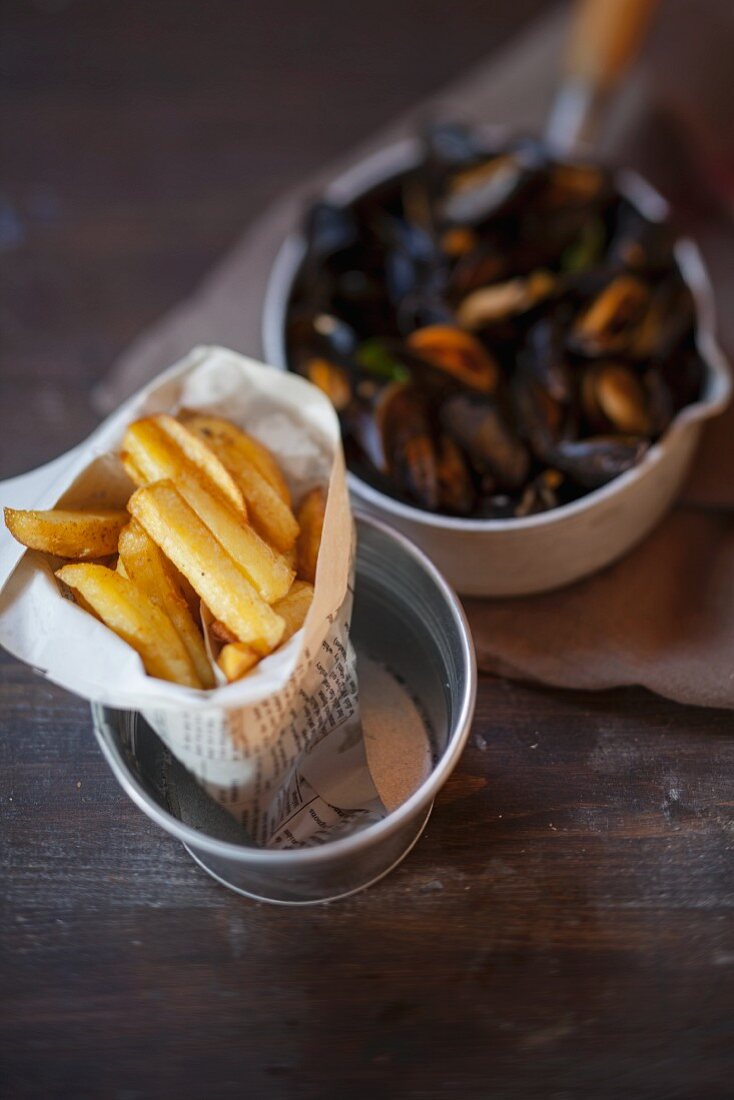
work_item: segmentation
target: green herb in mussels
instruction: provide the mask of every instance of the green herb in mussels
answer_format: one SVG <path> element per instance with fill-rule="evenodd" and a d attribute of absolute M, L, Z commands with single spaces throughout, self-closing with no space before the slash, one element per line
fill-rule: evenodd
<path fill-rule="evenodd" d="M 603 221 L 599 218 L 593 218 L 586 223 L 578 238 L 566 248 L 561 257 L 561 271 L 566 274 L 583 271 L 591 267 L 600 259 L 606 240 L 606 233 Z"/>
<path fill-rule="evenodd" d="M 355 357 L 358 363 L 366 373 L 390 381 L 396 381 L 401 382 L 409 380 L 410 374 L 407 368 L 399 362 L 379 338 L 373 338 L 361 344 L 357 350 Z"/>

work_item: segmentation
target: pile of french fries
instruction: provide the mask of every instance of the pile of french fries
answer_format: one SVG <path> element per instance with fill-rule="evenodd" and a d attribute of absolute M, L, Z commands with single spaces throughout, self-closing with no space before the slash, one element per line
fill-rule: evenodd
<path fill-rule="evenodd" d="M 294 515 L 289 489 L 273 454 L 258 441 L 223 418 L 183 411 L 177 418 L 161 414 L 133 422 L 125 433 L 120 458 L 135 487 L 124 511 L 27 511 L 5 508 L 5 524 L 13 536 L 25 546 L 69 561 L 54 574 L 82 608 L 94 615 L 138 652 L 149 675 L 195 688 L 211 689 L 217 684 L 214 661 L 228 682 L 240 679 L 302 627 L 312 599 L 326 503 L 325 491 L 318 487 L 307 494 Z"/>

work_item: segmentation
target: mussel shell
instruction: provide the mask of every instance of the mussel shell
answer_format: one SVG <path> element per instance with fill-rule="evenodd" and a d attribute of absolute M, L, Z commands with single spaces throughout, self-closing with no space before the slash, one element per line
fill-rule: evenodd
<path fill-rule="evenodd" d="M 616 221 L 608 252 L 609 262 L 622 265 L 631 271 L 651 278 L 658 277 L 671 269 L 674 265 L 675 231 L 669 222 L 651 222 L 635 207 L 623 199 L 617 208 Z"/>
<path fill-rule="evenodd" d="M 437 471 L 441 509 L 455 515 L 464 516 L 470 515 L 474 508 L 476 493 L 472 478 L 465 458 L 461 450 L 449 436 L 442 434 L 437 443 Z"/>
<path fill-rule="evenodd" d="M 442 426 L 446 432 L 465 452 L 478 476 L 489 472 L 500 487 L 513 490 L 521 486 L 527 478 L 530 467 L 530 456 L 526 448 L 494 402 L 487 398 L 473 393 L 460 393 L 451 397 L 443 403 L 439 415 Z"/>
<path fill-rule="evenodd" d="M 287 332 L 288 347 L 291 357 L 298 363 L 305 357 L 321 357 L 341 362 L 349 359 L 356 351 L 359 341 L 355 330 L 341 318 L 332 313 L 302 308 L 294 310 L 289 321 Z"/>
<path fill-rule="evenodd" d="M 410 382 L 389 383 L 381 389 L 372 403 L 358 402 L 348 412 L 347 420 L 352 436 L 356 439 L 365 455 L 380 474 L 388 476 L 401 494 L 429 510 L 436 510 L 439 503 L 439 488 L 436 452 L 429 409 L 424 394 Z"/>
<path fill-rule="evenodd" d="M 455 323 L 454 313 L 444 298 L 440 295 L 421 290 L 415 290 L 401 299 L 395 310 L 396 328 L 401 335 L 408 335 L 415 330 L 430 325 Z"/>
<path fill-rule="evenodd" d="M 359 226 L 353 211 L 349 208 L 325 201 L 321 201 L 314 204 L 306 213 L 304 230 L 307 244 L 307 255 L 309 259 L 320 260 L 357 245 L 359 238 Z"/>
<path fill-rule="evenodd" d="M 573 394 L 573 387 L 570 369 L 565 355 L 565 319 L 561 310 L 557 309 L 543 315 L 528 328 L 518 353 L 518 359 L 521 364 L 521 369 L 530 377 L 535 378 L 553 400 L 561 404 L 570 404 Z"/>
<path fill-rule="evenodd" d="M 423 164 L 440 166 L 447 170 L 472 165 L 484 155 L 474 133 L 467 127 L 455 122 L 437 122 L 425 129 L 422 135 L 424 153 Z"/>
<path fill-rule="evenodd" d="M 638 436 L 609 435 L 591 437 L 579 440 L 562 440 L 555 445 L 552 452 L 554 465 L 588 490 L 599 487 L 624 473 L 638 463 L 649 446 L 649 440 Z"/>
<path fill-rule="evenodd" d="M 572 426 L 568 406 L 554 397 L 538 376 L 519 363 L 511 381 L 513 405 L 516 420 L 520 434 L 529 444 L 535 456 L 541 461 L 546 462 L 551 461 L 554 445 L 562 438 L 568 435 Z"/>

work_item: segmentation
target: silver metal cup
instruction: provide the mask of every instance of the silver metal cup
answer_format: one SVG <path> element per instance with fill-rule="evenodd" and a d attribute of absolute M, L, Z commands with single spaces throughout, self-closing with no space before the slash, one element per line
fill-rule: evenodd
<path fill-rule="evenodd" d="M 469 734 L 476 694 L 476 661 L 468 625 L 456 596 L 426 557 L 405 538 L 372 519 L 357 516 L 358 543 L 352 637 L 356 649 L 379 659 L 404 682 L 421 707 L 431 731 L 434 765 L 430 775 L 403 805 L 379 822 L 345 838 L 315 848 L 284 851 L 243 846 L 241 829 L 231 816 L 207 796 L 137 713 L 92 705 L 96 737 L 119 783 L 136 804 L 161 827 L 182 841 L 191 856 L 216 879 L 237 892 L 262 900 L 291 904 L 306 904 L 344 897 L 375 882 L 398 864 L 413 847 L 426 825 L 434 799 L 455 766 Z"/>

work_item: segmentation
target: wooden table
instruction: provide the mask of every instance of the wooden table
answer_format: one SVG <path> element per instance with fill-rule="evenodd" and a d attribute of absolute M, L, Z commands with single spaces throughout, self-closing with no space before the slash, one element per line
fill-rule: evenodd
<path fill-rule="evenodd" d="M 437 805 L 425 836 L 405 864 L 375 889 L 332 906 L 294 911 L 250 903 L 220 888 L 123 796 L 95 747 L 87 706 L 0 654 L 0 805 L 2 817 L 2 1009 L 0 1080 L 8 1097 L 250 1096 L 271 1098 L 394 1097 L 649 1098 L 704 1100 L 729 1096 L 734 1068 L 732 1025 L 732 718 L 728 712 L 686 709 L 637 690 L 592 694 L 552 692 L 485 678 L 470 747 Z M 0 478 L 19 472 L 67 449 L 96 423 L 89 390 L 136 331 L 184 295 L 271 196 L 488 51 L 544 4 L 523 0 L 482 5 L 375 1 L 348 11 L 336 1 L 305 6 L 283 0 L 249 6 L 218 0 L 201 5 L 130 0 L 31 4 L 5 3 L 0 38 L 5 89 L 0 105 L 0 245 L 1 251 Z"/>

